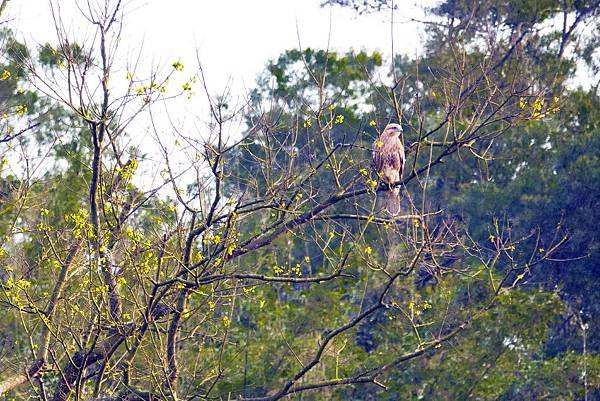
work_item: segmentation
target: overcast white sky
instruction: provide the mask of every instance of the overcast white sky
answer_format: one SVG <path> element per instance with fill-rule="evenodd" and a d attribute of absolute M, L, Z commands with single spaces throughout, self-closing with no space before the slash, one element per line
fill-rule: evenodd
<path fill-rule="evenodd" d="M 155 65 L 168 65 L 179 58 L 188 65 L 195 63 L 197 49 L 213 90 L 218 91 L 232 78 L 235 91 L 252 86 L 255 78 L 269 59 L 273 59 L 287 49 L 298 48 L 300 39 L 301 47 L 326 48 L 329 39 L 331 49 L 338 51 L 376 49 L 387 54 L 391 53 L 390 11 L 367 15 L 357 15 L 353 10 L 339 7 L 319 8 L 321 0 L 175 0 L 168 2 L 161 0 L 127 0 L 125 4 L 126 16 L 122 47 L 135 55 L 141 44 L 145 62 Z M 7 10 L 12 20 L 10 24 L 29 43 L 52 42 L 55 36 L 48 0 L 12 0 Z M 433 1 L 398 0 L 399 7 L 394 13 L 394 51 L 415 55 L 421 40 L 416 24 L 409 22 L 410 17 L 422 18 L 422 11 L 419 5 Z M 60 0 L 65 22 L 79 34 L 85 25 L 78 12 L 76 0 Z"/>

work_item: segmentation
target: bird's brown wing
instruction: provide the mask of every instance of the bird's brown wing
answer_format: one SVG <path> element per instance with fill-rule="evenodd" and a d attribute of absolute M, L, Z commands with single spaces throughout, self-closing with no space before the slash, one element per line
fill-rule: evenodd
<path fill-rule="evenodd" d="M 400 180 L 401 178 L 402 180 L 405 161 L 405 154 L 403 145 L 400 142 L 398 148 L 396 152 L 398 159 L 399 164 L 398 166 L 399 174 Z"/>
<path fill-rule="evenodd" d="M 404 150 L 403 146 L 400 141 L 397 139 L 386 144 L 383 148 L 381 156 L 384 160 L 384 163 L 389 166 L 395 170 L 400 172 L 400 176 L 402 176 L 402 171 L 404 166 L 405 158 Z"/>
<path fill-rule="evenodd" d="M 380 137 L 374 141 L 372 148 L 373 154 L 373 166 L 375 171 L 377 172 L 381 172 L 384 162 L 383 148 L 384 144 Z"/>
<path fill-rule="evenodd" d="M 395 151 L 389 153 L 385 155 L 386 162 L 385 164 L 390 166 L 395 170 L 400 171 L 402 167 L 402 161 L 399 153 Z"/>

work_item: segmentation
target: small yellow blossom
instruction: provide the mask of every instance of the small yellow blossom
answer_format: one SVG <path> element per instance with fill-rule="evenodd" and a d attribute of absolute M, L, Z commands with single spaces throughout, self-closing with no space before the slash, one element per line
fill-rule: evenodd
<path fill-rule="evenodd" d="M 301 276 L 301 269 L 300 264 L 296 264 L 295 266 L 290 269 L 291 271 L 292 272 L 298 276 Z"/>
<path fill-rule="evenodd" d="M 242 289 L 243 291 L 246 295 L 255 293 L 256 288 L 255 286 L 251 286 L 249 287 L 245 287 Z"/>
<path fill-rule="evenodd" d="M 523 109 L 526 107 L 527 103 L 525 99 L 526 98 L 521 97 L 519 102 L 519 106 L 522 110 Z"/>
<path fill-rule="evenodd" d="M 17 107 L 16 112 L 19 116 L 23 116 L 28 110 L 27 105 L 20 105 L 18 106 Z"/>
<path fill-rule="evenodd" d="M 4 70 L 0 78 L 0 80 L 6 80 L 10 78 L 11 74 L 9 70 L 5 69 Z"/>
<path fill-rule="evenodd" d="M 371 179 L 367 179 L 366 182 L 367 187 L 371 187 L 369 188 L 374 189 L 377 187 L 377 181 Z"/>
<path fill-rule="evenodd" d="M 234 250 L 235 252 L 236 245 L 234 244 L 230 244 L 227 248 L 227 255 L 229 256 L 233 255 Z"/>

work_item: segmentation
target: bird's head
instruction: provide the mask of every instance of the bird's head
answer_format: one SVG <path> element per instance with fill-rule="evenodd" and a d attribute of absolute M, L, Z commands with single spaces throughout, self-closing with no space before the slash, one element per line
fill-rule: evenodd
<path fill-rule="evenodd" d="M 402 133 L 402 128 L 400 124 L 394 123 L 390 123 L 385 127 L 384 132 L 386 134 L 390 136 L 398 136 Z"/>

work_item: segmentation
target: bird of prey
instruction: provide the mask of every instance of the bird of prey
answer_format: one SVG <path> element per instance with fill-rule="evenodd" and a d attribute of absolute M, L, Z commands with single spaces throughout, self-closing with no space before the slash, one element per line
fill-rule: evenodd
<path fill-rule="evenodd" d="M 375 172 L 377 173 L 381 180 L 390 185 L 390 189 L 384 196 L 384 203 L 387 210 L 390 215 L 394 216 L 398 214 L 400 209 L 400 202 L 399 187 L 391 185 L 398 182 L 402 179 L 405 160 L 404 146 L 401 141 L 400 136 L 402 129 L 400 124 L 391 123 L 387 125 L 381 134 L 373 144 L 373 164 Z"/>

